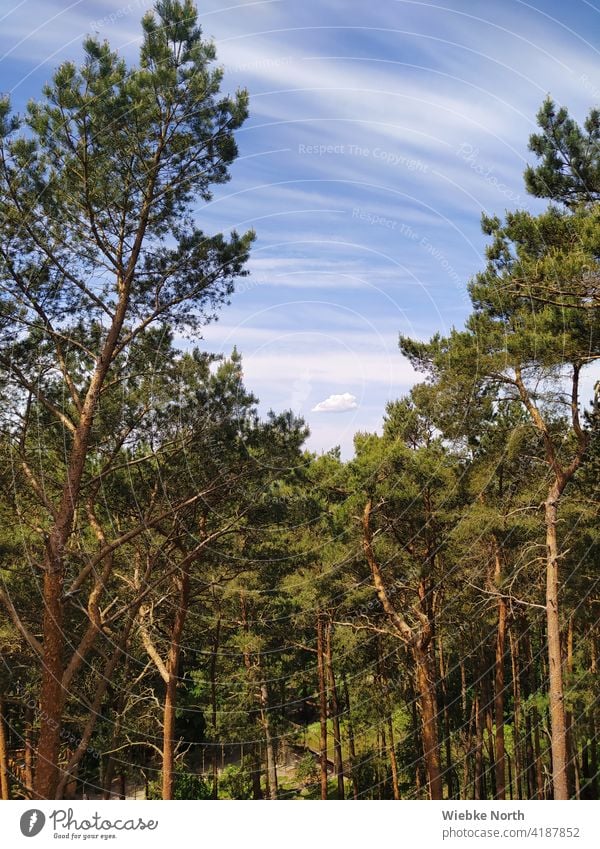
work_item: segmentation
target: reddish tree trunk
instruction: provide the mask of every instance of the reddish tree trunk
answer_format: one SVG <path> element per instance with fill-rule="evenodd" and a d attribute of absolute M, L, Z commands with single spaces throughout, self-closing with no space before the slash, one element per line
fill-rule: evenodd
<path fill-rule="evenodd" d="M 334 745 L 334 765 L 337 783 L 337 793 L 338 799 L 344 799 L 345 795 L 344 786 L 344 776 L 340 725 L 339 714 L 339 703 L 336 683 L 333 665 L 331 633 L 332 629 L 331 621 L 328 621 L 326 627 L 326 663 L 330 694 L 331 711 Z"/>
<path fill-rule="evenodd" d="M 40 695 L 40 727 L 37 751 L 34 792 L 35 797 L 41 799 L 50 799 L 54 798 L 58 780 L 58 764 L 60 749 L 62 716 L 64 701 L 64 694 L 62 686 L 64 638 L 63 629 L 63 580 L 62 569 L 55 568 L 51 570 L 47 569 L 44 574 L 43 593 L 44 604 L 43 631 L 44 637 L 42 667 L 42 679 Z"/>
<path fill-rule="evenodd" d="M 478 684 L 477 689 L 474 708 L 475 714 L 476 743 L 475 752 L 474 779 L 474 800 L 480 800 L 485 798 L 485 794 L 483 768 L 483 731 L 484 727 L 482 706 L 481 705 L 481 690 Z"/>
<path fill-rule="evenodd" d="M 573 726 L 573 716 L 571 710 L 567 710 L 566 715 L 566 724 L 567 746 L 568 762 L 567 773 L 569 798 L 579 798 L 580 794 L 579 770 L 577 744 Z M 568 676 L 572 676 L 573 667 L 574 615 L 570 615 L 569 619 L 567 633 L 567 647 L 566 670 Z"/>
<path fill-rule="evenodd" d="M 63 604 L 64 558 L 65 548 L 72 532 L 75 513 L 79 499 L 82 478 L 89 446 L 89 440 L 102 387 L 109 371 L 127 311 L 129 288 L 134 269 L 132 265 L 126 280 L 120 279 L 118 285 L 119 299 L 115 313 L 90 383 L 75 432 L 56 521 L 48 537 L 43 567 L 44 571 L 43 599 L 44 603 L 42 677 L 40 696 L 40 728 L 35 775 L 34 795 L 41 799 L 54 799 L 58 780 L 58 765 L 65 694 L 62 685 L 65 638 L 63 630 Z"/>
<path fill-rule="evenodd" d="M 415 660 L 417 685 L 421 710 L 423 749 L 429 789 L 429 795 L 432 800 L 443 800 L 443 792 L 440 765 L 437 720 L 437 709 L 435 689 L 435 670 L 431 653 L 427 648 L 422 648 L 418 643 L 413 646 L 413 652 Z"/>
<path fill-rule="evenodd" d="M 163 744 L 162 799 L 167 800 L 172 800 L 174 791 L 174 769 L 175 729 L 175 714 L 177 679 L 176 675 L 170 675 L 166 687 L 163 715 Z"/>
<path fill-rule="evenodd" d="M 328 797 L 327 752 L 327 696 L 324 655 L 324 625 L 322 613 L 318 613 L 317 618 L 317 657 L 319 700 L 320 738 L 320 767 L 321 799 L 325 801 Z"/>
<path fill-rule="evenodd" d="M 2 800 L 8 800 L 11 798 L 10 789 L 10 775 L 8 759 L 8 750 L 4 701 L 0 694 L 0 796 Z"/>
<path fill-rule="evenodd" d="M 423 749 L 430 796 L 433 799 L 443 799 L 437 723 L 436 672 L 432 649 L 433 629 L 431 618 L 430 594 L 428 590 L 428 582 L 425 578 L 421 579 L 418 589 L 420 608 L 417 613 L 421 625 L 413 629 L 393 604 L 387 591 L 383 575 L 373 551 L 371 523 L 372 502 L 368 500 L 363 511 L 363 547 L 367 561 L 371 569 L 374 585 L 382 605 L 397 632 L 398 636 L 411 650 L 415 661 L 417 686 L 421 711 Z"/>
<path fill-rule="evenodd" d="M 163 713 L 163 767 L 162 796 L 164 800 L 172 800 L 174 791 L 175 729 L 175 716 L 177 695 L 178 675 L 181 651 L 181 641 L 189 607 L 190 583 L 189 567 L 185 566 L 179 578 L 179 593 L 178 604 L 171 633 L 169 651 L 166 666 L 167 676 L 164 708 Z"/>
<path fill-rule="evenodd" d="M 502 800 L 506 799 L 505 780 L 505 743 L 504 724 L 505 682 L 504 665 L 506 645 L 506 621 L 507 615 L 506 600 L 499 594 L 498 599 L 498 617 L 495 660 L 494 689 L 495 748 L 495 798 Z M 495 559 L 494 577 L 497 589 L 501 590 L 502 572 L 502 566 L 501 555 L 498 543 L 494 540 L 495 544 L 494 560 Z"/>
<path fill-rule="evenodd" d="M 33 775 L 34 750 L 33 745 L 33 710 L 28 704 L 25 711 L 25 725 L 24 729 L 25 747 L 25 756 L 24 760 L 25 770 L 25 782 L 29 797 L 31 797 L 33 790 L 33 784 L 34 780 Z"/>
<path fill-rule="evenodd" d="M 591 712 L 589 740 L 586 750 L 588 751 L 590 776 L 587 786 L 587 798 L 598 799 L 598 779 L 599 775 L 598 760 L 598 726 L 595 706 Z M 597 661 L 595 628 L 592 626 L 590 637 L 590 671 L 594 677 L 597 673 Z"/>
<path fill-rule="evenodd" d="M 555 800 L 565 800 L 569 798 L 567 782 L 567 743 L 560 636 L 558 580 L 558 561 L 559 557 L 556 530 L 558 500 L 564 486 L 556 482 L 550 491 L 545 503 L 547 559 L 546 603 L 547 645 L 549 672 L 549 689 L 553 790 Z"/>

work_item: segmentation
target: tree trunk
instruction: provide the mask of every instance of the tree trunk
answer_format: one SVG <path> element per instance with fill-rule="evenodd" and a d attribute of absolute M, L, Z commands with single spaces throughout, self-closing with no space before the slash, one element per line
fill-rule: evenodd
<path fill-rule="evenodd" d="M 547 559 L 546 592 L 547 649 L 549 671 L 549 693 L 551 728 L 552 772 L 554 800 L 565 800 L 569 798 L 567 782 L 567 748 L 565 711 L 561 654 L 558 585 L 558 561 L 559 557 L 556 530 L 558 501 L 563 487 L 558 481 L 551 488 L 545 503 Z"/>
<path fill-rule="evenodd" d="M 581 363 L 572 362 L 571 415 L 572 432 L 576 438 L 577 447 L 568 467 L 562 468 L 549 429 L 523 383 L 520 366 L 515 368 L 515 379 L 521 399 L 544 440 L 547 464 L 554 474 L 554 480 L 548 491 L 545 502 L 546 550 L 546 637 L 547 642 L 549 711 L 550 715 L 553 795 L 555 800 L 568 800 L 567 767 L 567 739 L 560 636 L 559 597 L 559 555 L 556 529 L 558 505 L 565 488 L 579 467 L 589 445 L 589 434 L 581 427 L 579 412 L 579 383 Z"/>
<path fill-rule="evenodd" d="M 539 714 L 535 706 L 532 711 L 532 719 L 534 743 L 535 761 L 536 789 L 536 798 L 541 799 L 545 799 L 545 792 L 543 772 L 543 766 L 540 743 L 540 736 L 539 732 L 540 722 Z"/>
<path fill-rule="evenodd" d="M 422 577 L 418 591 L 420 605 L 419 615 L 420 625 L 415 631 L 408 624 L 401 613 L 396 609 L 388 594 L 382 572 L 374 554 L 372 543 L 373 537 L 371 526 L 372 501 L 368 500 L 363 511 L 363 549 L 371 570 L 374 585 L 383 608 L 396 629 L 399 638 L 406 645 L 410 647 L 415 661 L 417 686 L 421 711 L 423 748 L 430 798 L 439 800 L 443 798 L 437 723 L 436 674 L 435 662 L 432 656 L 433 625 L 431 617 L 429 581 Z"/>
<path fill-rule="evenodd" d="M 321 800 L 325 800 L 328 798 L 327 749 L 327 695 L 325 669 L 324 654 L 324 625 L 322 613 L 317 613 L 317 657 L 319 700 L 320 738 L 320 751 L 319 751 L 320 763 Z"/>
<path fill-rule="evenodd" d="M 163 715 L 163 761 L 162 794 L 163 800 L 172 800 L 174 792 L 175 729 L 175 718 L 179 666 L 181 651 L 181 641 L 189 607 L 190 587 L 190 577 L 189 566 L 185 565 L 179 578 L 179 593 L 178 604 L 171 633 L 169 651 L 166 666 L 167 676 L 164 708 Z"/>
<path fill-rule="evenodd" d="M 217 707 L 216 684 L 216 669 L 220 638 L 221 620 L 220 615 L 217 620 L 209 668 L 211 703 L 212 744 L 211 751 L 212 777 L 212 799 L 218 799 L 218 764 L 217 741 Z"/>
<path fill-rule="evenodd" d="M 591 779 L 590 783 L 591 799 L 598 799 L 599 770 L 598 755 L 598 724 L 595 717 L 592 722 L 591 735 L 590 734 L 591 754 L 590 758 L 591 770 Z"/>
<path fill-rule="evenodd" d="M 495 750 L 495 798 L 502 800 L 506 799 L 505 782 L 505 738 L 504 731 L 505 675 L 504 670 L 506 634 L 506 618 L 507 614 L 506 601 L 503 596 L 498 595 L 498 617 L 495 660 L 494 689 Z M 494 579 L 497 590 L 501 591 L 502 575 L 502 564 L 499 544 L 494 539 Z"/>
<path fill-rule="evenodd" d="M 345 796 L 343 762 L 340 723 L 339 715 L 340 713 L 336 682 L 333 665 L 331 631 L 332 633 L 332 627 L 331 621 L 328 621 L 326 627 L 326 653 L 325 655 L 330 698 L 334 745 L 334 765 L 337 782 L 337 798 L 343 800 Z"/>
<path fill-rule="evenodd" d="M 120 658 L 127 645 L 130 633 L 137 615 L 137 607 L 130 615 L 119 642 L 101 673 L 87 720 L 79 743 L 71 756 L 58 784 L 56 795 L 57 799 L 62 799 L 68 782 L 77 769 L 88 748 L 102 705 L 106 691 L 115 671 Z"/>
<path fill-rule="evenodd" d="M 524 756 L 526 783 L 526 792 L 527 798 L 532 799 L 538 798 L 536 788 L 535 754 L 534 753 L 533 743 L 532 720 L 530 711 L 526 711 L 524 719 L 525 724 L 524 747 Z"/>
<path fill-rule="evenodd" d="M 490 792 L 490 798 L 494 799 L 496 797 L 495 764 L 496 760 L 495 755 L 494 737 L 493 700 L 493 681 L 491 681 L 489 686 L 484 687 L 486 709 L 484 713 L 485 721 L 487 747 L 490 767 L 486 772 L 489 778 Z M 493 673 L 493 669 L 490 665 L 490 673 Z"/>
<path fill-rule="evenodd" d="M 475 753 L 474 778 L 474 800 L 481 800 L 485 798 L 483 767 L 483 730 L 484 726 L 483 719 L 483 713 L 481 703 L 481 688 L 476 683 L 475 708 L 474 706 L 475 716 L 476 742 Z"/>
<path fill-rule="evenodd" d="M 585 798 L 592 799 L 598 799 L 598 778 L 599 774 L 598 765 L 598 738 L 597 707 L 594 703 L 590 709 L 589 730 L 588 739 L 585 746 L 586 758 L 588 763 L 585 788 L 586 790 Z M 590 630 L 590 671 L 594 679 L 597 673 L 597 663 L 595 625 Z"/>
<path fill-rule="evenodd" d="M 170 675 L 166 687 L 163 715 L 163 747 L 162 760 L 163 764 L 162 777 L 162 800 L 173 800 L 174 784 L 175 712 L 177 679 L 176 675 Z"/>
<path fill-rule="evenodd" d="M 398 771 L 393 726 L 392 706 L 389 696 L 389 691 L 388 682 L 384 672 L 381 655 L 381 641 L 378 637 L 377 642 L 377 665 L 378 677 L 381 689 L 381 701 L 382 705 L 388 732 L 386 746 L 386 736 L 383 724 L 381 730 L 382 749 L 380 753 L 382 764 L 386 753 L 389 757 L 392 780 L 392 790 L 394 799 L 399 801 L 400 797 L 398 779 Z M 382 786 L 388 777 L 385 773 L 380 782 Z"/>
<path fill-rule="evenodd" d="M 251 761 L 251 776 L 253 791 L 253 798 L 260 801 L 264 798 L 261 785 L 261 763 L 260 742 L 251 746 L 250 763 Z M 256 684 L 254 670 L 252 664 L 250 653 L 246 646 L 243 650 L 244 667 L 246 668 L 250 690 L 253 698 L 255 694 L 254 689 Z M 246 600 L 243 592 L 240 592 L 240 600 L 241 620 L 243 628 L 245 634 L 249 635 L 250 631 L 247 612 Z"/>
<path fill-rule="evenodd" d="M 513 634 L 512 626 L 509 632 L 509 641 L 511 657 L 511 665 L 513 688 L 513 705 L 514 767 L 516 787 L 516 795 L 518 799 L 523 799 L 522 776 L 523 765 L 522 752 L 521 727 L 521 699 L 520 670 L 518 650 L 518 636 Z"/>
<path fill-rule="evenodd" d="M 250 758 L 251 762 L 251 773 L 253 796 L 254 800 L 263 800 L 264 797 L 261 785 L 261 768 L 260 749 L 258 745 L 254 745 L 251 750 L 251 754 Z"/>
<path fill-rule="evenodd" d="M 567 770 L 567 778 L 569 798 L 579 798 L 579 776 L 577 744 L 573 726 L 573 716 L 571 710 L 567 710 L 565 715 L 566 725 L 568 763 Z M 573 671 L 573 649 L 574 627 L 574 613 L 569 617 L 567 633 L 567 645 L 566 672 L 570 679 Z"/>
<path fill-rule="evenodd" d="M 470 715 L 462 730 L 461 737 L 463 743 L 464 755 L 463 759 L 462 780 L 459 796 L 460 799 L 465 800 L 469 798 L 469 789 L 471 785 L 470 777 L 471 773 L 474 769 L 473 758 L 474 748 L 473 744 L 475 724 L 476 699 L 474 697 L 471 701 Z"/>
<path fill-rule="evenodd" d="M 537 721 L 537 713 L 534 707 L 526 709 L 525 718 L 525 766 L 527 774 L 528 793 L 529 799 L 543 799 L 543 788 L 539 784 L 539 753 L 534 744 L 534 725 Z M 538 690 L 538 686 L 535 677 L 535 672 L 529 629 L 525 628 L 523 632 L 522 640 L 524 648 L 525 673 L 523 679 L 523 686 L 525 701 Z"/>
<path fill-rule="evenodd" d="M 464 660 L 462 658 L 459 662 L 461 681 L 461 697 L 462 719 L 463 724 L 467 723 L 469 719 L 467 711 L 468 707 L 467 702 L 467 696 L 466 673 Z"/>
<path fill-rule="evenodd" d="M 424 785 L 426 780 L 424 765 L 423 747 L 423 743 L 420 720 L 417 707 L 418 697 L 414 689 L 412 682 L 409 682 L 409 706 L 411 716 L 412 734 L 414 743 L 415 755 L 415 787 L 416 795 L 419 796 L 421 789 Z"/>
<path fill-rule="evenodd" d="M 445 758 L 446 762 L 445 769 L 447 788 L 447 798 L 450 799 L 454 798 L 453 764 L 452 759 L 452 744 L 450 726 L 450 716 L 448 706 L 448 697 L 446 684 L 447 670 L 447 666 L 444 661 L 443 639 L 438 639 L 437 643 L 438 647 L 439 662 L 440 688 L 441 708 L 443 721 Z"/>
<path fill-rule="evenodd" d="M 114 709 L 111 715 L 115 717 L 111 735 L 109 749 L 111 752 L 117 749 L 121 740 L 121 730 L 123 722 L 128 692 L 127 690 L 122 689 L 118 693 L 115 703 Z M 108 753 L 105 763 L 105 767 L 103 773 L 102 784 L 103 792 L 102 799 L 108 800 L 113 798 L 112 789 L 113 780 L 116 767 L 116 762 L 112 755 Z M 124 680 L 127 680 L 128 673 L 129 669 L 127 656 L 126 656 L 124 668 Z"/>
<path fill-rule="evenodd" d="M 278 780 L 277 775 L 275 745 L 272 737 L 269 710 L 269 700 L 267 683 L 263 681 L 260 686 L 261 710 L 261 715 L 265 737 L 267 764 L 268 787 L 270 799 L 275 800 L 278 798 Z"/>
<path fill-rule="evenodd" d="M 33 757 L 34 753 L 33 744 L 33 710 L 29 703 L 25 710 L 24 726 L 25 758 L 25 782 L 29 798 L 31 798 L 33 790 Z"/>
<path fill-rule="evenodd" d="M 351 711 L 349 692 L 346 677 L 344 674 L 343 679 L 344 696 L 346 707 L 346 722 L 348 737 L 348 746 L 350 758 L 351 770 L 353 789 L 353 795 L 354 799 L 359 799 L 359 790 L 358 779 L 356 773 L 356 757 L 354 733 Z"/>
<path fill-rule="evenodd" d="M 62 686 L 64 637 L 63 628 L 63 580 L 62 567 L 59 571 L 55 568 L 51 570 L 47 569 L 44 574 L 43 593 L 44 610 L 43 623 L 43 631 L 44 637 L 42 667 L 42 679 L 40 695 L 40 727 L 37 750 L 34 791 L 34 797 L 40 799 L 54 799 L 58 779 L 58 764 L 59 760 L 64 693 Z"/>
<path fill-rule="evenodd" d="M 413 647 L 416 669 L 417 686 L 419 694 L 419 702 L 421 710 L 423 749 L 429 789 L 429 795 L 432 800 L 443 800 L 443 794 L 439 752 L 437 721 L 437 711 L 435 687 L 435 671 L 429 647 L 423 648 L 417 641 Z"/>
<path fill-rule="evenodd" d="M 391 771 L 392 775 L 392 782 L 393 796 L 395 800 L 400 800 L 401 796 L 400 795 L 398 779 L 398 768 L 395 747 L 395 742 L 393 728 L 393 719 L 391 715 L 387 719 L 388 731 L 388 747 Z"/>
<path fill-rule="evenodd" d="M 35 773 L 34 794 L 37 799 L 54 799 L 58 780 L 58 765 L 65 694 L 62 684 L 65 640 L 64 630 L 63 587 L 65 568 L 65 548 L 72 533 L 75 514 L 79 498 L 91 432 L 103 384 L 109 371 L 127 312 L 130 285 L 135 268 L 133 264 L 127 273 L 127 278 L 118 280 L 119 297 L 112 321 L 92 375 L 73 438 L 66 475 L 54 526 L 48 535 L 43 566 L 44 572 L 43 599 L 44 604 L 42 678 L 40 693 L 40 726 Z"/>
<path fill-rule="evenodd" d="M 514 798 L 513 774 L 512 760 L 507 752 L 506 754 L 507 770 L 508 774 L 509 794 L 509 799 L 512 801 Z"/>
<path fill-rule="evenodd" d="M 10 789 L 10 773 L 8 761 L 8 747 L 6 729 L 6 725 L 4 701 L 2 695 L 0 695 L 0 796 L 2 800 L 8 800 L 11 798 Z"/>
<path fill-rule="evenodd" d="M 106 758 L 103 774 L 102 784 L 103 790 L 102 799 L 107 800 L 112 799 L 112 786 L 116 765 L 114 759 L 110 753 Z M 120 736 L 120 732 L 122 721 L 122 710 L 120 709 L 117 713 L 116 719 L 111 736 L 111 749 L 115 749 Z"/>

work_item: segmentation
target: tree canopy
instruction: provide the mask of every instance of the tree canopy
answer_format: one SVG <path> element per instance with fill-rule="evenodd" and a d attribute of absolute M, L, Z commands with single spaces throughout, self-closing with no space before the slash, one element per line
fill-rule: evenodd
<path fill-rule="evenodd" d="M 400 351 L 423 375 L 408 394 L 386 405 L 379 433 L 356 433 L 354 457 L 343 461 L 337 447 L 319 456 L 306 450 L 306 423 L 288 410 L 260 416 L 257 398 L 244 383 L 241 353 L 218 357 L 199 349 L 200 330 L 226 303 L 247 266 L 254 233 L 203 233 L 195 219 L 238 155 L 234 136 L 249 114 L 247 93 L 224 95 L 213 44 L 203 38 L 193 2 L 164 0 L 143 18 L 139 61 L 130 66 L 103 41 L 86 39 L 82 64 L 65 62 L 23 116 L 13 115 L 7 98 L 0 101 L 0 783 L 2 798 L 52 799 L 144 796 L 148 798 L 558 799 L 598 797 L 598 529 L 600 449 L 597 400 L 582 388 L 600 355 L 598 113 L 593 110 L 582 128 L 548 99 L 529 146 L 538 161 L 524 172 L 527 189 L 550 203 L 539 215 L 521 210 L 482 218 L 488 244 L 485 266 L 470 282 L 471 311 L 463 327 L 427 340 L 400 337 Z"/>

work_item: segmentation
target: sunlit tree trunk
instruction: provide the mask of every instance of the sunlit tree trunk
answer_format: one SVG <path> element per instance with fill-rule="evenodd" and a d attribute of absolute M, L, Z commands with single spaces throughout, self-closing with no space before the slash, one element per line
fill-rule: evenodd
<path fill-rule="evenodd" d="M 430 651 L 417 643 L 413 649 L 416 666 L 416 675 L 421 711 L 423 745 L 424 757 L 431 799 L 440 801 L 443 797 L 443 791 L 440 765 L 437 720 L 437 710 L 435 690 L 435 671 L 434 662 Z"/>
<path fill-rule="evenodd" d="M 404 617 L 395 607 L 388 594 L 383 575 L 373 551 L 371 523 L 372 502 L 368 500 L 363 513 L 363 548 L 372 573 L 374 586 L 384 609 L 397 632 L 398 638 L 409 647 L 415 662 L 416 682 L 421 714 L 423 751 L 428 783 L 430 799 L 443 799 L 443 793 L 439 754 L 438 715 L 436 691 L 436 670 L 432 647 L 433 629 L 428 613 L 428 594 L 424 579 L 420 582 L 418 590 L 419 606 L 415 611 L 420 624 L 413 628 L 407 622 Z"/>
<path fill-rule="evenodd" d="M 5 709 L 5 704 L 2 696 L 0 693 L 0 793 L 2 800 L 9 800 L 11 796 L 10 791 L 10 775 L 8 759 L 8 748 L 6 728 Z"/>
<path fill-rule="evenodd" d="M 505 598 L 500 594 L 497 601 L 498 617 L 495 656 L 494 683 L 495 754 L 495 798 L 502 800 L 506 799 L 505 782 L 505 736 L 504 732 L 505 676 L 504 666 L 506 646 L 506 629 L 507 611 Z M 494 538 L 494 580 L 498 592 L 502 593 L 502 566 L 501 551 L 498 543 Z"/>
<path fill-rule="evenodd" d="M 555 800 L 565 800 L 569 798 L 567 779 L 567 735 L 563 683 L 559 612 L 558 573 L 559 556 L 556 531 L 558 502 L 563 486 L 557 480 L 550 490 L 545 503 L 547 558 L 546 591 L 547 645 L 549 671 L 549 696 L 550 706 L 553 791 Z"/>

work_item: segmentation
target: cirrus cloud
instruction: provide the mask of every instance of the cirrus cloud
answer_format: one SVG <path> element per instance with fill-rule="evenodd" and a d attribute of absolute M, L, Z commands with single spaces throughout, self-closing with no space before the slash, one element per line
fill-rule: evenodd
<path fill-rule="evenodd" d="M 326 399 L 318 403 L 312 410 L 312 412 L 322 412 L 341 413 L 356 409 L 358 408 L 357 398 L 352 394 L 347 392 L 342 394 L 332 394 Z"/>

